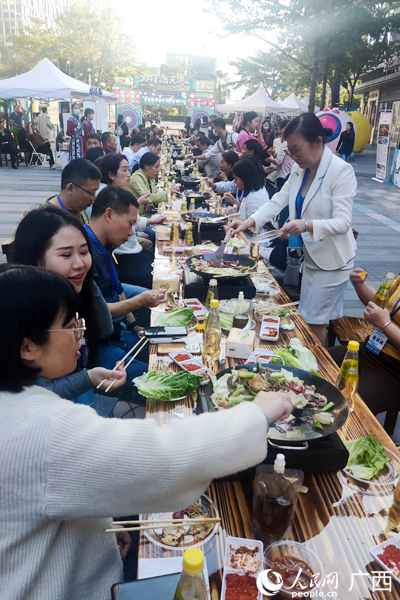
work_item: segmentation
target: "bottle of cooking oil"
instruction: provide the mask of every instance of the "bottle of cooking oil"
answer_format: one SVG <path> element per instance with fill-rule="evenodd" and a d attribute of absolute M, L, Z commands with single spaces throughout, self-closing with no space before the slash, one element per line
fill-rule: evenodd
<path fill-rule="evenodd" d="M 258 235 L 259 235 L 259 229 L 255 230 L 253 234 L 252 239 L 250 242 L 250 251 L 249 258 L 253 259 L 256 263 L 259 259 L 259 244 L 254 242 L 253 239 L 254 238 Z"/>
<path fill-rule="evenodd" d="M 387 273 L 385 281 L 378 289 L 374 297 L 373 302 L 379 306 L 380 308 L 385 309 L 389 300 L 392 283 L 396 276 L 392 273 Z"/>
<path fill-rule="evenodd" d="M 216 279 L 211 279 L 209 283 L 209 286 L 207 295 L 205 303 L 205 307 L 208 309 L 210 308 L 210 304 L 213 299 L 217 300 L 219 299 L 218 292 L 218 283 Z"/>
<path fill-rule="evenodd" d="M 221 348 L 221 339 L 222 335 L 219 314 L 219 301 L 213 298 L 210 303 L 210 309 L 205 327 L 203 338 L 203 358 L 210 367 L 214 361 L 219 360 Z"/>
<path fill-rule="evenodd" d="M 178 216 L 174 215 L 171 228 L 170 239 L 174 246 L 178 246 L 179 244 L 179 229 Z"/>
<path fill-rule="evenodd" d="M 204 566 L 204 553 L 198 548 L 192 548 L 187 550 L 186 550 L 183 556 L 183 569 L 175 593 L 174 600 L 207 600 L 207 592 L 205 580 L 203 572 Z"/>
<path fill-rule="evenodd" d="M 193 238 L 192 223 L 189 222 L 187 225 L 187 229 L 185 233 L 184 242 L 184 252 L 187 256 L 188 255 L 193 247 Z"/>
<path fill-rule="evenodd" d="M 348 341 L 348 349 L 342 363 L 337 381 L 336 386 L 348 400 L 350 407 L 350 411 L 354 410 L 355 396 L 358 387 L 359 373 L 359 359 L 358 352 L 360 344 L 355 341 Z"/>

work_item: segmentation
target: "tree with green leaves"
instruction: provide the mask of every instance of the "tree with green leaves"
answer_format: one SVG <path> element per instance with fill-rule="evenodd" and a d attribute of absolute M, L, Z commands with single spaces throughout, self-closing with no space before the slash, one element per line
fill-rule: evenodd
<path fill-rule="evenodd" d="M 217 14 L 223 23 L 226 31 L 230 33 L 247 33 L 259 39 L 308 73 L 309 81 L 309 111 L 314 112 L 316 90 L 322 67 L 328 72 L 332 56 L 330 50 L 340 39 L 340 47 L 345 51 L 355 36 L 364 36 L 371 45 L 381 42 L 389 32 L 397 32 L 400 28 L 400 0 L 388 0 L 383 4 L 377 4 L 374 0 L 209 0 L 210 10 Z M 307 50 L 308 58 L 303 61 L 298 51 Z M 274 30 L 279 32 L 277 40 L 271 35 Z"/>
<path fill-rule="evenodd" d="M 69 74 L 75 78 L 87 81 L 90 72 L 93 84 L 99 85 L 104 82 L 107 89 L 112 89 L 115 76 L 130 76 L 152 72 L 146 65 L 137 65 L 135 50 L 131 35 L 125 31 L 125 25 L 122 20 L 116 16 L 114 8 L 109 1 L 95 6 L 87 1 L 82 2 L 76 1 L 61 12 L 56 21 L 58 33 L 47 27 L 46 23 L 36 18 L 31 18 L 30 24 L 25 27 L 20 35 L 11 36 L 12 46 L 9 53 L 11 59 L 8 71 L 14 70 L 9 76 L 18 74 L 28 62 L 30 68 L 34 66 L 30 61 L 41 52 L 53 47 L 53 60 Z"/>

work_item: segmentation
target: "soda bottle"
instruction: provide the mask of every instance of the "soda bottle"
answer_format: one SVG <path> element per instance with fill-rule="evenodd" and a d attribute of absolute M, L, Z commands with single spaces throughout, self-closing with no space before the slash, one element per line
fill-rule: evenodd
<path fill-rule="evenodd" d="M 203 572 L 204 566 L 204 553 L 198 548 L 193 548 L 186 550 L 183 556 L 183 569 L 175 593 L 174 600 L 207 600 L 207 590 Z"/>
<path fill-rule="evenodd" d="M 216 279 L 211 279 L 210 281 L 206 299 L 205 303 L 205 307 L 208 309 L 210 306 L 211 300 L 214 299 L 218 300 L 219 299 L 218 294 L 218 283 Z"/>
<path fill-rule="evenodd" d="M 219 360 L 221 348 L 221 339 L 222 335 L 219 314 L 219 301 L 213 298 L 210 303 L 210 309 L 205 327 L 203 338 L 203 357 L 207 364 L 211 366 L 214 361 Z"/>
<path fill-rule="evenodd" d="M 360 344 L 355 341 L 348 341 L 348 349 L 342 363 L 337 381 L 336 386 L 343 394 L 348 399 L 351 412 L 354 408 L 355 396 L 358 387 L 359 373 L 359 359 L 358 352 Z"/>
<path fill-rule="evenodd" d="M 387 273 L 385 281 L 378 289 L 374 297 L 373 302 L 379 306 L 380 308 L 385 309 L 389 300 L 392 283 L 396 276 L 392 273 Z"/>

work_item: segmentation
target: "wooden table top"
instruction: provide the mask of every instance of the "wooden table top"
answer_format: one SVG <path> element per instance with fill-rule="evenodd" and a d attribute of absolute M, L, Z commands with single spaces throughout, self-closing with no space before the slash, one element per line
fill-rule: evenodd
<path fill-rule="evenodd" d="M 393 501 L 393 485 L 374 490 L 372 485 L 363 490 L 353 486 L 342 472 L 337 473 L 327 471 L 305 473 L 304 485 L 308 487 L 308 492 L 299 496 L 290 539 L 305 543 L 307 548 L 315 551 L 322 561 L 326 579 L 319 589 L 324 594 L 331 593 L 340 600 L 353 600 L 370 599 L 377 600 L 400 599 L 400 585 L 390 579 L 391 592 L 387 591 L 389 584 L 377 581 L 382 569 L 370 556 L 369 549 L 387 538 L 383 533 L 387 523 L 387 513 Z M 218 508 L 221 518 L 221 527 L 213 539 L 211 546 L 206 548 L 206 557 L 212 600 L 220 599 L 226 536 L 253 538 L 252 519 L 253 481 L 214 481 L 206 492 Z M 344 441 L 372 434 L 389 450 L 395 454 L 395 467 L 400 473 L 400 452 L 359 396 L 348 421 L 338 432 L 339 437 Z M 320 375 L 334 384 L 337 379 L 338 368 L 326 350 L 312 333 L 300 315 L 296 313 L 293 317 L 296 325 L 294 332 L 286 332 L 281 335 L 278 342 L 261 344 L 266 348 L 286 345 L 291 337 L 297 337 L 310 348 L 317 358 Z M 146 417 L 155 418 L 160 425 L 183 413 L 186 417 L 193 416 L 194 397 L 178 403 L 168 403 L 151 400 L 147 402 Z M 139 549 L 139 558 L 176 556 L 178 551 L 161 549 L 152 544 L 141 534 Z M 151 346 L 149 369 L 178 369 L 168 356 L 158 356 L 156 346 Z M 280 304 L 290 301 L 284 293 L 269 300 Z M 222 368 L 243 362 L 228 358 Z"/>

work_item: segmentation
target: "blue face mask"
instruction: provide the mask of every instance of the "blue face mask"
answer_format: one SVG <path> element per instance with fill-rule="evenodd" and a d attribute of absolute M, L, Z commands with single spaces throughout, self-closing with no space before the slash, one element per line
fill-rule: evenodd
<path fill-rule="evenodd" d="M 268 131 L 270 129 L 269 126 L 263 126 L 263 130 L 266 131 Z"/>

